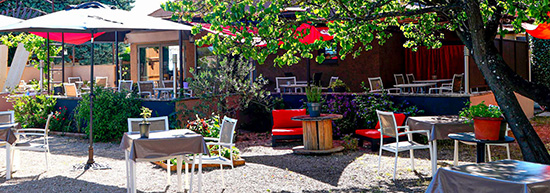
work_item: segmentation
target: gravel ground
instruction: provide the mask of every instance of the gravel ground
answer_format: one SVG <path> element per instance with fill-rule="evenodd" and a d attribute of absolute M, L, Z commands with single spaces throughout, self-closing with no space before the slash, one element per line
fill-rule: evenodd
<path fill-rule="evenodd" d="M 246 161 L 246 165 L 224 170 L 226 187 L 222 190 L 219 169 L 206 169 L 203 178 L 203 192 L 359 192 L 424 192 L 431 179 L 428 150 L 415 151 L 415 171 L 410 170 L 410 161 L 408 152 L 400 153 L 396 182 L 392 180 L 394 158 L 392 153 L 387 152 L 383 154 L 381 173 L 377 173 L 378 161 L 378 153 L 370 151 L 367 147 L 354 151 L 348 151 L 328 156 L 308 156 L 292 154 L 291 147 L 300 144 L 299 142 L 290 143 L 274 148 L 270 147 L 270 140 L 265 134 L 247 133 L 240 136 L 237 143 L 243 157 Z M 126 175 L 123 151 L 119 149 L 119 143 L 96 143 L 94 146 L 96 162 L 108 164 L 112 169 L 104 170 L 72 171 L 72 166 L 87 161 L 87 140 L 58 136 L 50 136 L 51 155 L 49 159 L 49 170 L 45 172 L 44 154 L 37 152 L 21 151 L 20 155 L 22 167 L 13 174 L 13 179 L 5 181 L 5 151 L 0 148 L 0 192 L 126 192 Z M 145 192 L 175 192 L 177 181 L 175 171 L 172 174 L 170 186 L 166 186 L 165 170 L 149 162 L 137 162 L 137 190 Z M 452 147 L 450 142 L 444 143 L 440 147 L 439 153 L 440 165 L 447 165 L 452 162 Z M 461 159 L 470 162 L 474 160 L 474 148 L 462 146 Z"/>

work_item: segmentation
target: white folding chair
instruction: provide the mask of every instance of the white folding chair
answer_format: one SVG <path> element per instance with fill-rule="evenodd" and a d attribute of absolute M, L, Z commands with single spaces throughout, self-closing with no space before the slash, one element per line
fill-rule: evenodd
<path fill-rule="evenodd" d="M 233 140 L 234 138 L 235 128 L 237 123 L 237 119 L 233 119 L 225 116 L 220 127 L 220 134 L 219 138 L 213 138 L 205 137 L 204 139 L 207 141 L 214 141 L 212 142 L 206 142 L 207 145 L 218 145 L 218 156 L 202 157 L 202 164 L 220 164 L 222 183 L 222 187 L 225 187 L 223 168 L 223 165 L 230 165 L 232 169 L 234 168 L 233 161 L 233 154 L 232 149 L 235 145 Z M 230 153 L 230 157 L 229 159 L 222 156 L 222 148 L 224 147 L 229 148 Z M 191 171 L 194 171 L 195 163 L 194 161 L 192 166 Z"/>
<path fill-rule="evenodd" d="M 411 74 L 406 74 L 407 81 L 409 84 L 413 84 L 415 80 L 414 74 L 410 73 Z"/>
<path fill-rule="evenodd" d="M 11 158 L 14 159 L 14 154 L 17 155 L 16 151 L 20 150 L 41 151 L 45 152 L 45 159 L 46 171 L 49 169 L 48 158 L 50 151 L 48 138 L 49 126 L 51 119 L 53 116 L 53 112 L 48 115 L 46 123 L 45 128 L 25 128 L 16 130 L 15 134 L 18 138 L 16 143 L 12 147 L 12 154 Z M 27 136 L 35 136 L 43 139 L 31 139 Z M 12 159 L 11 163 L 14 163 Z M 21 164 L 15 164 L 18 166 Z M 18 160 L 20 159 L 15 159 Z"/>
<path fill-rule="evenodd" d="M 390 88 L 388 89 L 384 88 L 381 77 L 376 77 L 372 78 L 368 78 L 370 89 L 369 93 L 370 92 L 382 92 L 385 90 L 386 90 L 391 93 L 391 91 L 395 91 L 398 93 L 402 92 L 401 91 L 401 89 L 397 88 Z"/>
<path fill-rule="evenodd" d="M 1 111 L 0 114 L 0 125 L 11 124 L 15 123 L 14 112 L 15 111 Z M 4 144 L 7 142 L 0 140 L 0 144 Z"/>
<path fill-rule="evenodd" d="M 68 82 L 71 83 L 76 83 L 78 81 L 82 81 L 80 77 L 68 77 Z"/>
<path fill-rule="evenodd" d="M 437 88 L 431 88 L 430 87 L 429 92 L 431 95 L 432 91 L 440 91 L 437 93 L 442 94 L 444 90 L 445 91 L 453 93 L 463 93 L 462 88 L 462 84 L 464 75 L 462 74 L 454 74 L 453 77 L 452 81 L 449 85 L 449 83 L 445 84 L 442 84 L 442 86 Z"/>
<path fill-rule="evenodd" d="M 395 153 L 395 162 L 394 166 L 393 179 L 395 180 L 397 164 L 398 152 L 410 150 L 410 155 L 412 167 L 412 170 L 414 170 L 414 149 L 429 149 L 430 155 L 430 159 L 433 159 L 433 153 L 432 148 L 431 141 L 427 142 L 430 144 L 425 145 L 412 141 L 412 133 L 421 133 L 430 136 L 430 131 L 428 130 L 409 131 L 409 126 L 398 126 L 393 112 L 387 112 L 376 110 L 378 117 L 380 125 L 380 139 L 379 162 L 378 170 L 380 173 L 381 158 L 382 154 L 382 150 L 393 152 Z M 389 136 L 395 138 L 396 142 L 387 144 L 383 144 L 384 135 Z M 400 141 L 399 136 L 402 136 L 406 134 L 407 136 L 407 141 Z M 399 129 L 405 129 L 405 132 L 399 132 Z"/>
<path fill-rule="evenodd" d="M 96 77 L 96 85 L 100 87 L 108 87 L 108 77 Z"/>

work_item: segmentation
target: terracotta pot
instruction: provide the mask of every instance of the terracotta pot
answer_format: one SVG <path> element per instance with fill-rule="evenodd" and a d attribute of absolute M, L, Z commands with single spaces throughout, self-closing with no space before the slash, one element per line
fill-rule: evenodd
<path fill-rule="evenodd" d="M 486 140 L 499 140 L 499 138 L 501 127 L 501 123 L 503 119 L 504 118 L 495 118 L 479 117 L 475 117 L 474 120 L 474 126 L 475 136 L 477 139 Z"/>

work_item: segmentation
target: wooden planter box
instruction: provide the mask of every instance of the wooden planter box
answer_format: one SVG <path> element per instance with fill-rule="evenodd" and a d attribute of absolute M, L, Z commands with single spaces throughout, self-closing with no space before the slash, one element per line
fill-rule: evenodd
<path fill-rule="evenodd" d="M 241 158 L 240 159 L 234 160 L 233 161 L 233 165 L 236 166 L 240 166 L 245 164 L 245 160 Z M 167 165 L 162 161 L 157 161 L 153 163 L 165 169 L 167 168 Z M 219 167 L 219 164 L 203 164 L 202 167 L 205 168 L 215 167 Z M 171 165 L 170 168 L 171 171 L 175 171 L 177 170 L 177 166 L 175 165 Z M 192 166 L 193 165 L 188 163 L 188 167 L 191 168 Z M 182 170 L 186 169 L 185 168 L 185 166 L 182 166 Z M 226 166 L 230 166 L 228 165 L 223 165 Z"/>

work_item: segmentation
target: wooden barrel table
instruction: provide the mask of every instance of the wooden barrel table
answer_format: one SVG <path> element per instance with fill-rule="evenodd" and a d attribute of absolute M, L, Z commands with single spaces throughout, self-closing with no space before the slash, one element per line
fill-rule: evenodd
<path fill-rule="evenodd" d="M 341 146 L 333 147 L 333 141 L 332 120 L 341 119 L 343 116 L 339 114 L 322 114 L 318 117 L 311 117 L 308 115 L 304 115 L 292 117 L 291 119 L 297 121 L 302 121 L 303 129 L 303 146 L 298 146 L 293 148 L 294 153 L 301 154 L 327 154 L 342 151 L 344 148 Z"/>

